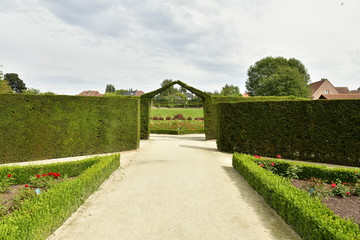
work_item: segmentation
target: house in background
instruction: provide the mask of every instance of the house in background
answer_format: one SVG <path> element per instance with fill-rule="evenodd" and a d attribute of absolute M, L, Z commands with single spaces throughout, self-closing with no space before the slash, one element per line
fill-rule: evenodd
<path fill-rule="evenodd" d="M 325 99 L 329 100 L 338 99 L 360 99 L 360 94 L 354 94 L 348 93 L 350 94 L 323 94 L 318 98 L 321 99 Z"/>
<path fill-rule="evenodd" d="M 89 91 L 84 91 L 77 95 L 80 96 L 102 96 L 104 95 L 99 93 L 101 92 L 95 91 L 87 90 Z"/>
<path fill-rule="evenodd" d="M 144 93 L 143 91 L 139 91 L 137 90 L 133 91 L 131 88 L 129 91 L 122 94 L 122 95 L 127 96 L 140 96 L 144 94 Z"/>
<path fill-rule="evenodd" d="M 360 99 L 360 91 L 358 90 L 351 90 L 350 91 L 348 87 L 334 87 L 329 80 L 322 78 L 321 80 L 310 84 L 309 86 L 311 90 L 313 99 Z"/>
<path fill-rule="evenodd" d="M 312 83 L 309 85 L 311 90 L 312 96 L 313 99 L 317 99 L 323 94 L 339 94 L 338 90 L 333 86 L 329 80 L 322 78 L 321 80 L 316 82 Z"/>

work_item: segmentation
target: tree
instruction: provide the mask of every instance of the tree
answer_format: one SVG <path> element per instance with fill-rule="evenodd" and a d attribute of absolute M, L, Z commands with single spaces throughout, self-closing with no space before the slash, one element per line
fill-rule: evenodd
<path fill-rule="evenodd" d="M 5 80 L 0 80 L 0 94 L 9 94 L 13 93 L 13 91 L 10 86 L 8 82 Z"/>
<path fill-rule="evenodd" d="M 232 95 L 236 95 L 240 94 L 240 92 L 239 87 L 231 85 L 226 84 L 222 89 L 220 93 L 220 95 L 225 95 L 223 96 Z"/>
<path fill-rule="evenodd" d="M 106 87 L 105 93 L 114 93 L 115 92 L 115 88 L 114 85 L 110 84 L 107 84 Z"/>
<path fill-rule="evenodd" d="M 179 92 L 178 91 L 174 86 L 171 86 L 171 87 L 165 90 L 161 93 L 159 94 L 162 96 L 166 96 L 170 97 L 170 96 L 175 94 Z M 161 87 L 163 87 L 173 82 L 174 81 L 170 79 L 166 79 L 161 83 Z"/>
<path fill-rule="evenodd" d="M 22 94 L 35 95 L 40 94 L 40 90 L 38 89 L 32 88 L 28 88 L 28 89 L 23 91 Z"/>
<path fill-rule="evenodd" d="M 4 78 L 9 84 L 12 89 L 15 93 L 23 93 L 21 92 L 27 89 L 24 82 L 19 78 L 18 74 L 14 73 L 7 73 L 6 75 L 5 73 L 5 78 Z"/>
<path fill-rule="evenodd" d="M 310 96 L 308 85 L 310 81 L 310 77 L 304 65 L 298 60 L 294 58 L 287 59 L 282 57 L 278 57 L 274 58 L 270 56 L 262 59 L 258 61 L 248 69 L 248 79 L 246 83 L 246 88 L 250 95 L 255 96 L 268 96 L 276 93 L 276 95 L 281 96 L 293 95 L 301 97 L 308 97 Z M 269 88 L 276 88 L 276 91 L 270 91 Z M 295 76 L 288 75 L 291 71 Z M 299 89 L 295 91 L 294 86 L 298 87 Z M 275 86 L 279 84 L 281 85 L 279 87 Z"/>
<path fill-rule="evenodd" d="M 360 86 L 359 88 L 356 90 L 360 90 Z"/>
<path fill-rule="evenodd" d="M 120 89 L 119 90 L 115 90 L 114 94 L 115 93 L 117 95 L 123 95 L 123 94 L 128 92 L 128 90 Z"/>
<path fill-rule="evenodd" d="M 278 68 L 277 72 L 262 81 L 262 85 L 256 93 L 260 96 L 288 96 L 309 97 L 310 95 L 310 89 L 306 83 L 304 85 L 303 76 L 295 67 L 282 66 Z"/>

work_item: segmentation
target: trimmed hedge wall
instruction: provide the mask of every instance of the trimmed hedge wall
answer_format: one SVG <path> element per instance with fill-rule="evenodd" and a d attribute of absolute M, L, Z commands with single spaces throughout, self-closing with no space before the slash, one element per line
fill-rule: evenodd
<path fill-rule="evenodd" d="M 33 198 L 28 199 L 23 202 L 20 208 L 0 221 L 0 239 L 9 240 L 17 239 L 22 240 L 32 239 L 36 240 L 45 239 L 55 231 L 59 227 L 60 227 L 71 214 L 76 211 L 81 204 L 120 166 L 119 154 L 97 157 L 73 162 L 69 162 L 32 166 L 16 167 L 18 166 L 6 167 L 8 171 L 13 168 L 12 172 L 15 179 L 19 177 L 18 173 L 23 177 L 27 174 L 27 178 L 31 177 L 36 167 L 38 172 L 43 170 L 48 171 L 53 171 L 55 169 L 63 175 L 76 176 L 75 172 L 71 169 L 74 167 L 79 170 L 83 171 L 76 179 L 70 180 L 56 184 L 47 191 Z M 5 171 L 0 167 L 1 172 Z"/>
<path fill-rule="evenodd" d="M 238 152 L 268 156 L 273 156 L 279 154 L 288 159 L 297 159 L 327 163 L 354 166 L 360 166 L 360 100 L 316 100 L 314 101 L 297 101 L 263 102 L 223 103 L 218 103 L 218 135 L 217 142 L 219 151 L 234 152 Z"/>
<path fill-rule="evenodd" d="M 199 130 L 185 130 L 169 129 L 155 129 L 157 130 L 153 130 L 149 131 L 152 133 L 159 134 L 168 134 L 177 135 L 194 134 L 198 134 L 206 132 L 203 130 L 197 129 Z"/>
<path fill-rule="evenodd" d="M 38 96 L 14 94 L 12 95 L 0 95 L 0 163 L 27 161 L 61 157 L 123 151 L 138 148 L 139 144 L 139 98 L 133 97 L 93 97 L 71 96 L 52 96 L 47 95 Z"/>
<path fill-rule="evenodd" d="M 276 101 L 298 100 L 307 100 L 307 99 L 291 96 L 259 96 L 253 97 L 231 96 L 220 96 L 214 95 L 216 96 L 211 96 L 211 104 L 208 105 L 207 113 L 209 117 L 208 117 L 210 120 L 208 126 L 207 133 L 208 131 L 207 138 L 208 139 L 216 139 L 217 137 L 217 120 L 218 122 L 217 105 L 219 103 L 226 103 L 243 102 Z"/>
<path fill-rule="evenodd" d="M 233 157 L 233 166 L 264 199 L 288 224 L 292 226 L 295 231 L 304 239 L 315 240 L 349 240 L 360 239 L 360 231 L 357 224 L 345 220 L 337 216 L 317 199 L 309 197 L 309 194 L 292 186 L 290 182 L 284 178 L 276 175 L 260 167 L 254 162 L 255 158 L 248 155 L 240 154 L 235 153 Z M 317 167 L 315 171 L 321 170 Z"/>

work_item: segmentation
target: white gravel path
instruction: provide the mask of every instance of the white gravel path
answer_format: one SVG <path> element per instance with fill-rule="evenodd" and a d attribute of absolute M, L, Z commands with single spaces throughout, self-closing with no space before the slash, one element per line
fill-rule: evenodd
<path fill-rule="evenodd" d="M 262 199 L 231 166 L 231 154 L 217 152 L 215 141 L 205 141 L 204 134 L 179 136 L 169 135 L 152 135 L 150 140 L 141 142 L 141 147 L 137 150 L 122 153 L 121 160 L 122 167 L 113 173 L 111 177 L 91 196 L 87 200 L 48 240 L 63 239 L 86 240 L 95 239 L 110 240 L 115 239 L 128 240 L 139 239 L 143 240 L 162 239 L 166 240 L 179 239 L 252 239 L 256 240 L 275 239 L 300 239 L 266 204 Z"/>

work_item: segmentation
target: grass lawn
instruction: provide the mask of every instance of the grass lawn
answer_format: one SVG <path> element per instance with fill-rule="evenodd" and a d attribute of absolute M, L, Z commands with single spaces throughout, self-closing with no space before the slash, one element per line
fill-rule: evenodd
<path fill-rule="evenodd" d="M 151 108 L 150 115 L 150 117 L 161 117 L 165 118 L 168 116 L 173 117 L 178 114 L 182 114 L 185 118 L 190 117 L 194 118 L 197 117 L 203 117 L 203 108 Z"/>

